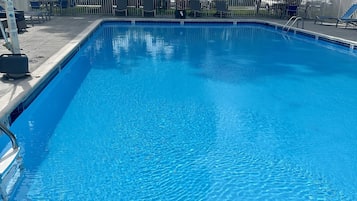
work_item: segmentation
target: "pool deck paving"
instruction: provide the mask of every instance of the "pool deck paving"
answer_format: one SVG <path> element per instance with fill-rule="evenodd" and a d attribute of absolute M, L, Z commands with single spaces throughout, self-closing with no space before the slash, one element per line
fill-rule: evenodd
<path fill-rule="evenodd" d="M 0 121 L 4 123 L 8 123 L 8 117 L 13 109 L 17 107 L 32 91 L 34 86 L 38 84 L 39 80 L 48 74 L 65 55 L 69 53 L 93 28 L 97 26 L 101 19 L 106 19 L 115 20 L 119 18 L 94 16 L 69 16 L 65 17 L 59 16 L 54 16 L 51 20 L 41 24 L 29 25 L 26 32 L 18 34 L 21 51 L 21 53 L 26 54 L 29 60 L 29 65 L 30 75 L 25 78 L 12 80 L 6 78 L 0 72 Z M 313 32 L 321 33 L 333 37 L 341 38 L 357 44 L 357 27 L 344 28 L 340 27 L 337 28 L 333 25 L 320 25 L 316 24 L 312 21 L 304 21 L 304 29 Z M 264 19 L 260 18 L 251 20 L 267 21 L 279 24 L 285 24 L 288 20 L 270 19 Z M 10 52 L 4 46 L 0 50 L 0 54 L 9 54 Z M 126 20 L 142 20 L 145 18 L 120 18 Z M 162 20 L 162 18 L 154 18 L 151 20 Z M 220 19 L 210 19 L 211 21 Z M 2 38 L 2 43 L 5 43 Z"/>

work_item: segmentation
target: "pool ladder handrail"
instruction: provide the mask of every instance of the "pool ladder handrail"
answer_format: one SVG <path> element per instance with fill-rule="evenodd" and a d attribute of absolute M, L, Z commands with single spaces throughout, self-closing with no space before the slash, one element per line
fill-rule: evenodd
<path fill-rule="evenodd" d="M 304 29 L 304 19 L 302 17 L 296 16 L 292 16 L 282 28 L 283 32 L 286 28 L 287 29 L 286 31 L 288 32 L 294 24 L 300 20 L 301 22 L 302 20 L 302 27 L 300 28 Z"/>
<path fill-rule="evenodd" d="M 10 139 L 12 144 L 12 148 L 15 150 L 18 149 L 19 146 L 18 145 L 17 140 L 15 134 L 10 131 L 3 123 L 0 123 L 0 130 L 4 132 Z"/>

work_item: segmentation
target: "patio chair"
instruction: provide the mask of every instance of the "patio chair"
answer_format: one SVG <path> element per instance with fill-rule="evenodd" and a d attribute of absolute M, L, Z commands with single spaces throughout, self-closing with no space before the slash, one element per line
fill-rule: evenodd
<path fill-rule="evenodd" d="M 61 10 L 62 9 L 66 9 L 72 7 L 76 6 L 75 5 L 75 2 L 71 0 L 59 0 L 58 4 Z"/>
<path fill-rule="evenodd" d="M 60 9 L 64 9 L 68 8 L 68 0 L 59 0 L 59 5 Z"/>
<path fill-rule="evenodd" d="M 30 1 L 30 3 L 31 11 L 26 13 L 28 15 L 32 25 L 34 24 L 34 21 L 38 21 L 38 23 L 41 23 L 45 21 L 50 20 L 50 15 L 48 11 L 47 10 L 43 10 L 41 6 L 41 2 L 37 1 Z"/>
<path fill-rule="evenodd" d="M 335 24 L 337 28 L 340 23 L 346 23 L 345 27 L 346 29 L 349 24 L 356 25 L 357 25 L 357 20 L 356 18 L 352 18 L 355 13 L 356 13 L 357 9 L 357 4 L 353 4 L 340 18 L 325 16 L 316 16 L 315 20 L 315 24 L 317 24 L 319 21 L 321 25 L 322 24 L 326 22 L 335 22 Z"/>
<path fill-rule="evenodd" d="M 31 10 L 35 10 L 40 11 L 41 9 L 41 2 L 37 1 L 30 1 L 30 4 Z"/>
<path fill-rule="evenodd" d="M 58 6 L 60 9 L 60 11 L 61 15 L 64 11 L 65 10 L 69 8 L 72 8 L 76 6 L 76 2 L 73 0 L 58 0 Z"/>
<path fill-rule="evenodd" d="M 156 10 L 154 6 L 154 0 L 144 0 L 143 2 L 143 6 L 142 15 L 144 18 L 146 12 L 147 13 L 153 13 L 154 18 L 156 15 Z"/>
<path fill-rule="evenodd" d="M 296 16 L 298 12 L 298 6 L 296 5 L 288 5 L 286 8 L 286 16 L 289 17 Z"/>
<path fill-rule="evenodd" d="M 345 13 L 343 16 L 337 19 L 336 26 L 337 27 L 339 23 L 344 23 L 346 24 L 345 28 L 346 26 L 346 29 L 349 24 L 356 25 L 357 25 L 357 20 L 356 18 L 352 18 L 355 13 L 356 13 L 357 9 L 357 4 L 353 4 Z"/>
<path fill-rule="evenodd" d="M 26 31 L 27 27 L 25 15 L 25 11 L 15 10 L 15 15 L 16 21 L 18 32 L 22 32 Z"/>
<path fill-rule="evenodd" d="M 221 1 L 223 0 L 218 0 L 220 1 L 215 1 L 216 8 L 217 12 L 215 15 L 220 17 L 221 18 L 228 15 L 231 12 L 228 10 L 228 6 L 225 0 Z"/>
<path fill-rule="evenodd" d="M 125 17 L 126 16 L 128 15 L 128 10 L 127 8 L 128 4 L 128 0 L 117 0 L 117 4 L 115 10 L 114 9 L 115 13 L 115 16 L 122 16 L 122 14 L 123 12 Z"/>
<path fill-rule="evenodd" d="M 22 11 L 15 9 L 15 15 L 16 23 L 18 31 L 19 32 L 21 32 L 26 31 L 27 25 L 26 23 L 24 11 Z M 4 28 L 8 28 L 7 19 L 7 14 L 4 8 L 0 6 L 0 15 L 1 23 L 2 23 Z"/>
<path fill-rule="evenodd" d="M 199 0 L 191 0 L 190 3 L 190 7 L 192 11 L 191 11 L 193 15 L 194 19 L 195 18 L 201 14 L 202 13 L 201 8 L 201 4 Z"/>

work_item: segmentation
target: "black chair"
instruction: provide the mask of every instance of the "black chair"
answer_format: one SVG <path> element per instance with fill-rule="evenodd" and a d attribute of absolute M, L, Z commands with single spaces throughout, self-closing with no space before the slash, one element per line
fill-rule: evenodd
<path fill-rule="evenodd" d="M 201 14 L 202 13 L 201 8 L 201 4 L 199 0 L 191 0 L 190 3 L 190 7 L 193 13 L 193 17 L 195 17 L 195 18 Z"/>
<path fill-rule="evenodd" d="M 288 5 L 286 8 L 286 16 L 290 17 L 295 16 L 297 15 L 298 11 L 298 6 L 296 5 Z"/>
<path fill-rule="evenodd" d="M 156 10 L 154 4 L 154 0 L 144 0 L 143 3 L 143 8 L 142 15 L 144 18 L 146 12 L 147 13 L 153 13 L 154 18 L 156 15 Z"/>
<path fill-rule="evenodd" d="M 115 10 L 115 16 L 123 16 L 123 13 L 125 17 L 126 16 L 128 15 L 128 10 L 127 8 L 128 4 L 128 0 L 117 0 L 117 2 Z"/>
<path fill-rule="evenodd" d="M 25 18 L 24 11 L 15 10 L 15 15 L 16 23 L 18 31 L 18 32 L 22 32 L 26 30 L 27 26 Z M 8 27 L 7 20 L 7 15 L 5 10 L 1 11 L 0 12 L 0 18 L 5 20 L 3 21 L 2 21 L 4 28 L 6 28 Z"/>
<path fill-rule="evenodd" d="M 217 15 L 221 18 L 228 15 L 230 13 L 228 9 L 228 5 L 227 5 L 226 1 L 216 1 L 215 3 L 217 12 L 216 16 Z"/>

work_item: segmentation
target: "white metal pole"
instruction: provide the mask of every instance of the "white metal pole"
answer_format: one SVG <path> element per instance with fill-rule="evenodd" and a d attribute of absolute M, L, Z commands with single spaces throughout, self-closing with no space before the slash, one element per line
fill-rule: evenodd
<path fill-rule="evenodd" d="M 18 31 L 17 27 L 15 14 L 14 9 L 13 1 L 11 0 L 5 0 L 6 5 L 7 22 L 10 36 L 12 49 L 12 53 L 15 54 L 21 54 L 20 49 L 18 38 Z"/>

